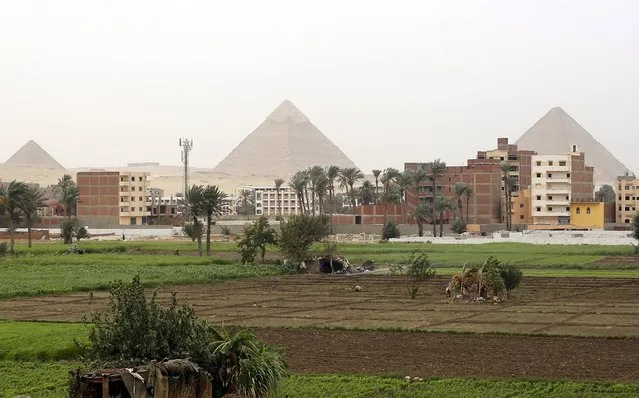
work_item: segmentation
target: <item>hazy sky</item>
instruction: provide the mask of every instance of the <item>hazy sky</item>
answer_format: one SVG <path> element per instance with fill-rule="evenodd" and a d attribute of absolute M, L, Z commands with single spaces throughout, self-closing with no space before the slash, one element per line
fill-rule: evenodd
<path fill-rule="evenodd" d="M 480 150 L 495 148 L 498 135 L 516 139 L 552 106 L 561 106 L 632 170 L 639 171 L 637 152 L 639 124 L 639 1 L 554 0 L 384 1 L 367 0 L 141 1 L 56 1 L 0 0 L 0 162 L 5 160 L 29 139 L 34 139 L 65 166 L 118 166 L 127 162 L 158 161 L 164 164 L 179 164 L 178 136 L 194 138 L 193 165 L 212 168 L 286 98 L 293 102 L 362 169 L 401 167 L 404 161 L 427 161 L 438 157 L 450 164 L 460 164 Z"/>

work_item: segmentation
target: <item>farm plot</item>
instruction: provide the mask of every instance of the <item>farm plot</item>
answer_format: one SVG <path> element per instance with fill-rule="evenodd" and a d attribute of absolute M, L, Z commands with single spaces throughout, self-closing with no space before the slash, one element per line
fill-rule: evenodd
<path fill-rule="evenodd" d="M 597 278 L 525 278 L 506 303 L 499 305 L 449 302 L 443 292 L 448 279 L 442 276 L 429 280 L 417 299 L 411 300 L 401 279 L 389 276 L 372 275 L 340 276 L 318 275 L 294 275 L 296 276 L 254 278 L 207 285 L 189 285 L 167 286 L 159 288 L 159 301 L 168 302 L 172 291 L 195 307 L 197 314 L 216 324 L 231 324 L 255 327 L 305 327 L 351 329 L 410 329 L 432 331 L 476 332 L 621 337 L 639 337 L 639 279 Z M 79 321 L 89 310 L 101 308 L 106 302 L 109 293 L 97 291 L 89 301 L 89 293 L 77 292 L 72 294 L 0 300 L 0 319 L 20 320 Z M 355 292 L 354 285 L 362 285 L 363 291 Z"/>

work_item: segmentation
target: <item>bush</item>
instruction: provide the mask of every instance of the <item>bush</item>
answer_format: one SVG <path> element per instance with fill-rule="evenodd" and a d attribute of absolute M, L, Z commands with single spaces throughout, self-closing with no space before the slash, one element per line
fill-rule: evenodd
<path fill-rule="evenodd" d="M 1 244 L 0 242 L 0 257 L 2 257 L 6 256 L 8 250 L 8 246 L 6 242 L 2 242 Z"/>
<path fill-rule="evenodd" d="M 231 231 L 229 227 L 227 226 L 221 226 L 221 234 L 225 236 L 229 236 L 231 235 Z"/>
<path fill-rule="evenodd" d="M 262 264 L 264 262 L 264 258 L 267 245 L 277 245 L 277 234 L 275 230 L 269 226 L 268 219 L 264 216 L 262 216 L 251 224 L 244 227 L 244 236 L 238 243 L 243 264 L 249 263 L 253 263 L 258 251 L 260 252 Z"/>
<path fill-rule="evenodd" d="M 461 234 L 467 231 L 467 222 L 462 219 L 458 219 L 453 222 L 452 227 L 453 232 L 457 234 Z"/>
<path fill-rule="evenodd" d="M 431 264 L 425 251 L 415 250 L 400 264 L 391 266 L 390 270 L 392 275 L 403 275 L 406 279 L 406 283 L 409 294 L 412 299 L 416 298 L 417 295 L 422 283 L 435 275 L 435 270 L 431 268 Z"/>
<path fill-rule="evenodd" d="M 204 321 L 196 317 L 191 306 L 179 304 L 174 293 L 170 306 L 166 308 L 157 305 L 155 293 L 148 302 L 138 275 L 130 283 L 118 282 L 112 285 L 110 301 L 105 311 L 92 316 L 90 322 L 94 325 L 89 335 L 90 346 L 86 347 L 75 341 L 84 353 L 83 359 L 88 367 L 130 367 L 165 358 L 192 358 L 196 363 L 209 372 L 215 389 L 214 396 L 219 397 L 229 393 L 238 392 L 246 397 L 264 397 L 275 389 L 286 374 L 286 365 L 281 353 L 268 347 L 251 332 L 219 329 L 214 329 Z"/>
<path fill-rule="evenodd" d="M 86 239 L 90 237 L 90 235 L 87 230 L 86 227 L 81 227 L 77 228 L 74 234 L 78 242 L 82 239 Z"/>
<path fill-rule="evenodd" d="M 390 239 L 391 238 L 400 238 L 401 234 L 397 224 L 393 221 L 389 221 L 383 226 L 382 233 L 382 239 L 386 241 Z"/>
<path fill-rule="evenodd" d="M 197 222 L 190 224 L 185 224 L 182 228 L 182 230 L 186 236 L 188 236 L 193 242 L 201 240 L 203 235 L 205 231 L 203 224 L 199 222 Z"/>
<path fill-rule="evenodd" d="M 638 213 L 633 217 L 632 224 L 632 234 L 631 234 L 634 239 L 639 240 L 639 213 Z M 635 255 L 639 254 L 639 242 L 637 245 L 633 244 L 634 249 L 634 253 Z"/>
<path fill-rule="evenodd" d="M 285 258 L 297 265 L 306 260 L 310 257 L 309 251 L 312 244 L 320 241 L 329 234 L 329 220 L 327 216 L 293 215 L 286 221 L 280 222 L 280 235 L 278 243 L 282 254 Z"/>
<path fill-rule="evenodd" d="M 60 225 L 61 231 L 61 235 L 60 235 L 63 240 L 65 244 L 72 244 L 76 228 L 76 225 L 74 221 L 69 219 L 64 219 Z"/>
<path fill-rule="evenodd" d="M 520 284 L 523 274 L 519 267 L 515 265 L 506 265 L 500 267 L 500 275 L 503 281 L 506 291 L 506 295 L 509 296 L 510 292 L 514 289 Z"/>
<path fill-rule="evenodd" d="M 490 295 L 493 296 L 498 296 L 504 292 L 505 284 L 501 274 L 501 270 L 500 261 L 491 255 L 482 265 L 479 269 L 478 278 L 479 287 L 478 291 L 480 296 L 486 298 Z"/>

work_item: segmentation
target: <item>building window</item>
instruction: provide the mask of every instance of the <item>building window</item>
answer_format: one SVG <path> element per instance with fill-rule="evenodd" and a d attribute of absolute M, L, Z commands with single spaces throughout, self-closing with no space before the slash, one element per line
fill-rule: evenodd
<path fill-rule="evenodd" d="M 541 211 L 541 207 L 537 206 L 537 211 Z"/>
<path fill-rule="evenodd" d="M 548 173 L 547 176 L 548 178 L 552 178 L 552 174 L 550 173 Z"/>
<path fill-rule="evenodd" d="M 131 177 L 131 181 L 134 182 L 135 181 L 135 177 Z"/>
<path fill-rule="evenodd" d="M 143 208 L 141 207 L 139 207 L 139 211 L 143 211 Z"/>
<path fill-rule="evenodd" d="M 126 208 L 125 207 L 121 207 L 120 210 L 121 212 L 125 212 L 126 210 Z"/>
<path fill-rule="evenodd" d="M 135 197 L 131 197 L 131 201 L 135 201 Z"/>
<path fill-rule="evenodd" d="M 553 198 L 550 194 L 548 197 L 548 200 L 553 200 Z"/>
<path fill-rule="evenodd" d="M 143 189 L 141 186 L 137 189 L 140 191 L 144 190 Z"/>
<path fill-rule="evenodd" d="M 566 166 L 566 161 L 559 161 L 559 166 Z"/>
<path fill-rule="evenodd" d="M 567 178 L 570 178 L 571 176 L 571 174 L 569 173 L 567 173 Z"/>
<path fill-rule="evenodd" d="M 541 178 L 541 173 L 536 173 L 536 177 L 539 178 Z"/>
<path fill-rule="evenodd" d="M 625 209 L 625 211 L 630 211 L 630 207 L 628 206 L 626 206 Z"/>
<path fill-rule="evenodd" d="M 586 211 L 587 216 L 588 215 L 591 214 L 591 209 L 588 207 Z"/>
<path fill-rule="evenodd" d="M 625 219 L 624 223 L 629 224 L 630 222 L 630 220 L 629 219 Z"/>
<path fill-rule="evenodd" d="M 541 196 L 539 195 L 537 195 L 536 198 L 536 200 L 541 200 Z"/>
<path fill-rule="evenodd" d="M 139 178 L 140 183 L 142 180 L 143 182 L 143 178 L 141 175 Z"/>
<path fill-rule="evenodd" d="M 135 207 L 131 207 L 130 209 L 131 211 L 135 211 Z"/>
<path fill-rule="evenodd" d="M 125 180 L 125 177 L 121 177 L 120 180 L 122 182 L 126 181 Z"/>
<path fill-rule="evenodd" d="M 566 207 L 566 211 L 570 211 L 570 207 Z"/>
<path fill-rule="evenodd" d="M 122 202 L 124 202 L 124 197 L 121 197 L 120 200 Z"/>
<path fill-rule="evenodd" d="M 579 215 L 580 215 L 580 209 L 578 206 L 576 209 L 576 214 Z"/>
<path fill-rule="evenodd" d="M 619 195 L 618 200 L 621 201 L 622 199 L 621 195 L 620 197 Z"/>
<path fill-rule="evenodd" d="M 552 207 L 548 207 L 548 211 L 551 212 L 552 212 Z"/>
<path fill-rule="evenodd" d="M 566 195 L 566 200 L 569 200 L 569 195 Z"/>
<path fill-rule="evenodd" d="M 548 161 L 548 165 L 551 166 L 553 166 L 553 161 Z"/>
<path fill-rule="evenodd" d="M 625 188 L 625 190 L 630 190 L 631 188 L 632 187 L 627 185 L 623 188 Z"/>
<path fill-rule="evenodd" d="M 630 200 L 630 196 L 625 196 L 625 200 L 627 201 Z"/>
<path fill-rule="evenodd" d="M 520 215 L 520 220 L 523 220 L 524 219 L 524 215 Z"/>
<path fill-rule="evenodd" d="M 139 201 L 143 201 L 143 198 L 141 197 L 139 197 Z"/>
<path fill-rule="evenodd" d="M 520 208 L 524 208 L 524 204 L 522 204 L 524 203 L 520 204 L 519 208 L 520 206 Z"/>
<path fill-rule="evenodd" d="M 537 166 L 541 166 L 542 164 L 542 162 L 541 161 L 537 161 L 536 164 Z"/>

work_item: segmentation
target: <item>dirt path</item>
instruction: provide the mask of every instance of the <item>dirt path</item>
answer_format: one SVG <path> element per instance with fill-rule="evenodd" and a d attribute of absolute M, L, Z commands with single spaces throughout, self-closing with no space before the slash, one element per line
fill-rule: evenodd
<path fill-rule="evenodd" d="M 286 358 L 292 371 L 298 373 L 316 373 L 396 375 L 418 377 L 468 377 L 554 379 L 583 380 L 639 381 L 639 339 L 563 338 L 433 333 L 384 332 L 259 329 L 257 334 L 269 343 L 284 347 Z"/>

